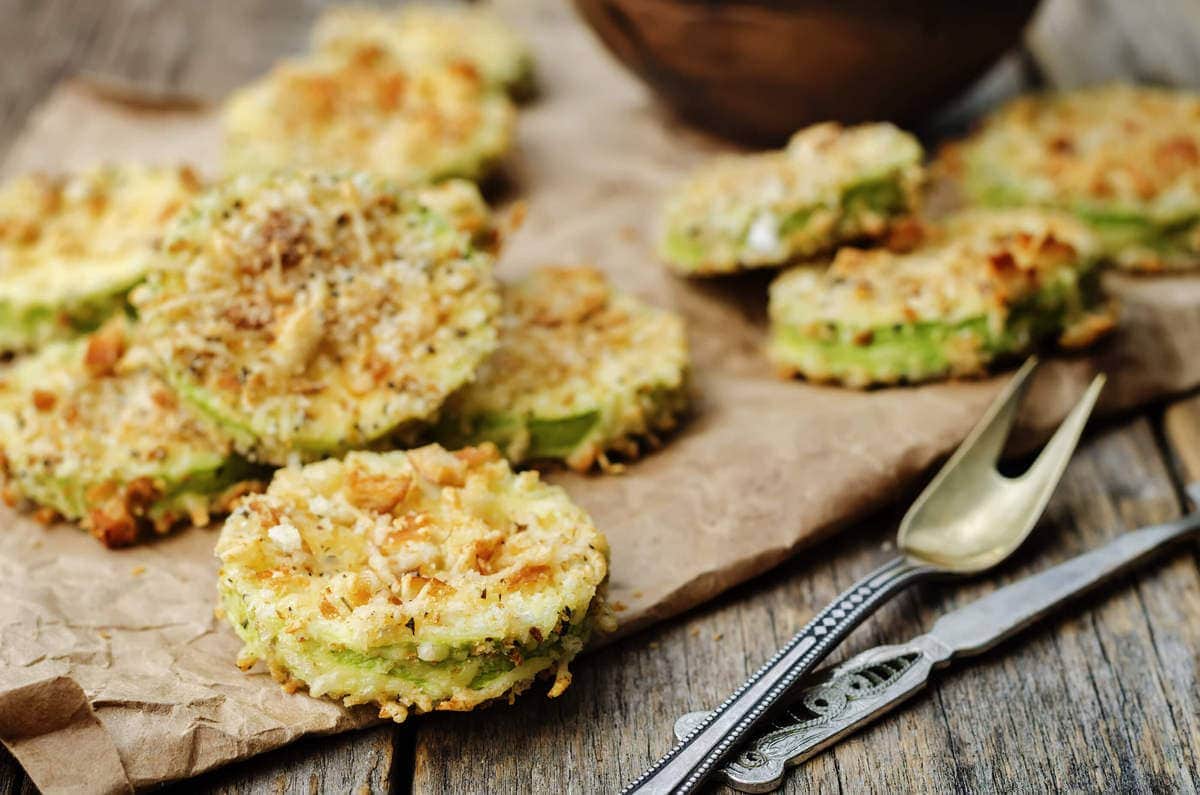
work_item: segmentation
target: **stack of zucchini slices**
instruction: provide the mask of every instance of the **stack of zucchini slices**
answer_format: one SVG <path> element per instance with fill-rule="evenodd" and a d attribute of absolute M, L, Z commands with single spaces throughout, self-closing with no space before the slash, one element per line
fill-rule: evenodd
<path fill-rule="evenodd" d="M 939 217 L 921 217 L 925 175 L 920 147 L 912 137 L 884 123 L 845 127 L 824 123 L 798 132 L 784 151 L 724 157 L 701 168 L 665 198 L 659 253 L 671 269 L 686 276 L 704 276 L 751 268 L 788 268 L 770 285 L 768 355 L 781 374 L 860 388 L 985 374 L 991 366 L 1052 343 L 1069 350 L 1088 346 L 1116 327 L 1117 310 L 1101 289 L 1103 268 L 1108 265 L 1142 273 L 1200 267 L 1200 97 L 1187 91 L 1115 85 L 1067 93 L 1021 97 L 994 112 L 971 137 L 945 147 L 935 172 L 957 178 L 969 208 Z"/>
<path fill-rule="evenodd" d="M 770 286 L 769 313 L 771 326 L 768 354 L 782 375 L 801 374 L 813 381 L 832 381 L 855 387 L 985 374 L 993 360 L 1026 352 L 1043 341 L 1058 341 L 1063 348 L 1084 347 L 1113 327 L 1115 318 L 1111 305 L 1100 298 L 1095 241 L 1086 226 L 1069 216 L 1028 210 L 967 212 L 952 218 L 930 232 L 931 239 L 908 251 L 843 249 L 830 262 L 797 266 L 783 273 Z"/>
<path fill-rule="evenodd" d="M 74 519 L 111 547 L 135 543 L 147 528 L 165 532 L 182 520 L 205 525 L 211 514 L 232 511 L 218 543 L 222 608 L 245 644 L 242 663 L 261 658 L 287 687 L 378 706 L 383 716 L 402 721 L 410 711 L 462 710 L 522 692 L 539 675 L 551 676 L 555 696 L 571 681 L 567 666 L 593 630 L 613 624 L 604 600 L 608 545 L 582 509 L 532 471 L 517 473 L 490 441 L 452 451 L 435 444 L 404 452 L 381 452 L 399 436 L 443 431 L 502 440 L 512 460 L 558 458 L 582 470 L 611 450 L 636 455 L 636 439 L 662 433 L 685 407 L 686 344 L 680 319 L 613 290 L 600 274 L 588 268 L 548 270 L 502 291 L 492 274 L 493 223 L 475 185 L 459 182 L 414 188 L 364 173 L 283 172 L 228 178 L 178 210 L 148 252 L 149 265 L 129 297 L 133 320 L 120 311 L 94 333 L 52 343 L 9 364 L 0 380 L 0 419 L 8 493 L 51 515 Z M 480 412 L 507 422 L 511 433 L 478 432 Z"/>
<path fill-rule="evenodd" d="M 311 55 L 286 63 L 232 97 L 225 107 L 226 176 L 203 191 L 190 171 L 111 166 L 65 180 L 19 179 L 0 194 L 0 354 L 19 357 L 0 366 L 0 457 L 8 502 L 36 505 L 39 518 L 75 520 L 111 548 L 228 512 L 218 545 L 221 608 L 245 645 L 241 664 L 262 660 L 286 687 L 379 707 L 381 716 L 402 721 L 409 712 L 465 709 L 520 693 L 539 675 L 553 677 L 552 697 L 571 682 L 567 666 L 594 631 L 614 624 L 604 598 L 609 566 L 606 539 L 563 491 L 514 464 L 558 460 L 580 471 L 634 457 L 672 428 L 687 407 L 688 354 L 682 319 L 617 290 L 594 268 L 550 268 L 506 286 L 492 276 L 499 232 L 474 180 L 484 176 L 510 145 L 514 117 L 511 95 L 529 93 L 532 61 L 520 40 L 482 11 L 408 7 L 401 11 L 335 10 L 319 22 Z"/>

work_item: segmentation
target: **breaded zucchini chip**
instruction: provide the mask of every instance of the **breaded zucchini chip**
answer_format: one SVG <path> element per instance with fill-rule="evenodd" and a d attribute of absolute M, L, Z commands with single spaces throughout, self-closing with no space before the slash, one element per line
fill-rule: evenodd
<path fill-rule="evenodd" d="M 292 169 L 327 171 L 358 170 L 373 172 L 409 185 L 457 176 L 478 180 L 510 149 L 515 123 L 515 108 L 506 95 L 485 85 L 472 70 L 440 66 L 409 70 L 396 65 L 377 50 L 368 49 L 352 57 L 337 59 L 325 56 L 283 62 L 263 78 L 233 94 L 224 108 L 225 168 L 230 174 Z"/>
<path fill-rule="evenodd" d="M 601 273 L 591 267 L 543 268 L 526 279 L 503 289 L 504 305 L 498 350 L 482 367 L 475 381 L 450 399 L 436 430 L 438 440 L 449 446 L 493 441 L 511 461 L 558 459 L 579 470 L 587 470 L 610 451 L 636 457 L 640 438 L 654 442 L 657 434 L 672 429 L 687 406 L 688 345 L 682 318 L 614 290 Z"/>
<path fill-rule="evenodd" d="M 417 190 L 418 201 L 443 217 L 450 226 L 468 235 L 475 247 L 494 253 L 499 247 L 499 232 L 490 208 L 482 196 L 476 184 L 467 180 L 451 179 L 436 184 L 423 186 Z"/>
<path fill-rule="evenodd" d="M 972 199 L 983 204 L 1040 206 L 1067 210 L 1086 221 L 1098 233 L 1105 255 L 1123 268 L 1145 272 L 1200 267 L 1200 97 L 1196 93 L 1158 88 L 1112 85 L 1068 93 L 1020 97 L 993 114 L 961 148 L 965 188 Z"/>
<path fill-rule="evenodd" d="M 15 179 L 0 188 L 0 353 L 33 349 L 49 340 L 69 337 L 97 328 L 106 318 L 124 307 L 126 293 L 144 274 L 151 258 L 151 247 L 173 214 L 199 190 L 199 181 L 189 169 L 125 165 L 96 168 L 70 177 L 27 176 Z"/>
<path fill-rule="evenodd" d="M 827 268 L 822 265 L 801 266 L 785 272 L 770 285 L 770 356 L 782 373 L 857 387 L 982 374 L 995 358 L 1026 353 L 1039 342 L 1056 339 L 1065 348 L 1083 347 L 1114 327 L 1114 310 L 1099 294 L 1095 239 L 1085 225 L 1068 215 L 1028 210 L 967 213 L 950 220 L 934 239 L 910 251 L 842 249 Z"/>
<path fill-rule="evenodd" d="M 229 440 L 211 422 L 182 405 L 162 380 L 125 359 L 125 326 L 118 319 L 83 339 L 51 343 L 31 357 L 20 359 L 0 377 L 0 436 L 9 488 L 22 497 L 68 519 L 77 520 L 109 548 L 133 544 L 146 526 L 163 533 L 185 518 L 200 526 L 208 522 L 210 512 L 224 512 L 234 497 L 254 487 L 257 470 L 233 455 Z"/>
<path fill-rule="evenodd" d="M 406 452 L 362 453 L 277 472 L 266 493 L 242 499 L 225 525 L 215 550 L 221 562 L 218 587 L 222 610 L 245 645 L 238 664 L 245 668 L 261 659 L 287 688 L 306 687 L 311 695 L 340 699 L 347 705 L 378 703 L 382 717 L 403 721 L 410 712 L 470 709 L 498 698 L 511 698 L 527 688 L 538 674 L 554 675 L 553 697 L 571 682 L 567 667 L 595 626 L 610 628 L 613 620 L 603 599 L 608 551 L 606 539 L 561 488 L 542 483 L 535 472 L 513 473 L 493 445 L 451 452 L 433 445 Z"/>
<path fill-rule="evenodd" d="M 168 381 L 188 400 L 215 418 L 235 439 L 240 450 L 259 461 L 281 464 L 293 458 L 312 459 L 364 446 L 405 423 L 430 419 L 449 394 L 466 383 L 496 344 L 495 318 L 501 308 L 489 254 L 478 252 L 452 219 L 422 202 L 419 194 L 367 175 L 280 174 L 268 177 L 243 176 L 206 194 L 185 211 L 166 236 L 160 265 L 132 297 L 141 317 L 144 339 Z"/>
<path fill-rule="evenodd" d="M 922 148 L 914 137 L 885 122 L 844 128 L 836 123 L 823 123 L 799 131 L 783 151 L 719 158 L 700 169 L 668 197 L 663 212 L 659 253 L 672 269 L 684 275 L 713 275 L 746 268 L 771 267 L 827 251 L 845 242 L 883 237 L 896 219 L 907 216 L 916 208 L 922 179 Z"/>
<path fill-rule="evenodd" d="M 402 67 L 412 69 L 435 66 L 448 66 L 472 69 L 488 85 L 519 95 L 529 94 L 533 86 L 533 57 L 525 43 L 515 32 L 492 12 L 478 6 L 425 5 L 412 3 L 393 10 L 361 6 L 338 6 L 325 11 L 315 25 L 312 38 L 313 50 L 329 55 L 351 57 L 370 47 L 378 48 Z"/>

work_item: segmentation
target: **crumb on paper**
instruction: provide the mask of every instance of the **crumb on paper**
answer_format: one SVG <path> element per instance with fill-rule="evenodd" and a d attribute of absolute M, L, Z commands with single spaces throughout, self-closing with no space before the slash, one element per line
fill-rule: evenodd
<path fill-rule="evenodd" d="M 134 576 L 139 576 L 145 573 L 146 569 L 145 565 L 135 565 L 131 570 L 131 574 Z"/>
<path fill-rule="evenodd" d="M 35 510 L 32 516 L 35 522 L 39 523 L 45 527 L 49 527 L 59 520 L 59 514 L 52 508 L 43 506 Z"/>
<path fill-rule="evenodd" d="M 713 634 L 712 639 L 715 641 L 721 641 L 724 636 L 724 632 L 718 632 Z"/>
<path fill-rule="evenodd" d="M 100 629 L 97 633 L 99 637 L 107 640 L 111 638 L 111 634 L 108 630 L 104 629 Z"/>
<path fill-rule="evenodd" d="M 640 599 L 644 596 L 643 591 L 639 590 L 632 591 L 632 596 L 636 599 Z"/>
<path fill-rule="evenodd" d="M 696 627 L 692 627 L 689 633 L 692 637 L 698 637 L 700 633 L 700 629 L 697 625 Z"/>
<path fill-rule="evenodd" d="M 622 612 L 627 610 L 628 608 L 626 604 L 620 601 L 616 601 L 612 603 L 612 608 L 614 612 Z"/>
<path fill-rule="evenodd" d="M 519 230 L 525 221 L 528 209 L 528 201 L 521 199 L 514 202 L 510 207 L 502 224 L 506 234 L 511 234 Z"/>

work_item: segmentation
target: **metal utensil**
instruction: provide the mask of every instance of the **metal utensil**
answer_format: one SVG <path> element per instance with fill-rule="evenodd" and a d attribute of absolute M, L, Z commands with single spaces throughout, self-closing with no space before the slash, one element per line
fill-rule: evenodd
<path fill-rule="evenodd" d="M 786 693 L 860 623 L 895 594 L 917 582 L 950 575 L 976 573 L 998 564 L 1020 545 L 1032 529 L 1061 477 L 1105 380 L 1099 374 L 1030 468 L 1016 479 L 1003 476 L 995 468 L 1037 362 L 1032 356 L 1016 373 L 973 430 L 908 511 L 899 529 L 898 546 L 903 554 L 874 571 L 836 598 L 715 710 L 711 712 L 669 752 L 623 791 L 627 793 L 683 793 L 695 791 L 720 762 L 747 739 L 751 729 L 779 704 Z"/>
<path fill-rule="evenodd" d="M 924 687 L 933 670 L 945 667 L 954 659 L 981 654 L 1046 616 L 1056 608 L 1143 563 L 1168 546 L 1200 532 L 1200 511 L 1195 511 L 1177 521 L 1127 532 L 1104 546 L 998 590 L 940 618 L 929 632 L 905 644 L 875 647 L 813 676 L 800 691 L 784 724 L 752 740 L 735 759 L 717 771 L 716 776 L 739 791 L 759 793 L 776 789 L 783 781 L 787 767 L 798 765 L 899 705 Z M 686 738 L 710 713 L 701 711 L 684 714 L 674 725 L 676 738 Z M 1200 503 L 1200 482 L 1187 487 L 1194 503 Z"/>

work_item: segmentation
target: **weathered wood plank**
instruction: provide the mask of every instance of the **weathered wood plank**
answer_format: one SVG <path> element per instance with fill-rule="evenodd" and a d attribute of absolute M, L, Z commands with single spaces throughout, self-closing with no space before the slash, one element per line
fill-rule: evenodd
<path fill-rule="evenodd" d="M 1181 485 L 1193 481 L 1200 481 L 1200 396 L 1195 396 L 1175 403 L 1167 408 L 1164 414 L 1164 435 L 1170 451 L 1176 463 L 1176 469 L 1180 475 Z"/>
<path fill-rule="evenodd" d="M 1200 579 L 1194 561 L 1185 555 L 1136 576 L 1006 645 L 987 659 L 968 662 L 939 677 L 934 691 L 792 774 L 786 791 L 884 791 L 1097 790 L 1150 791 L 1193 790 L 1199 786 L 1200 700 L 1194 649 L 1200 647 L 1200 630 L 1192 619 L 1200 609 Z M 433 717 L 418 725 L 414 788 L 418 792 L 612 791 L 668 747 L 671 722 L 678 713 L 716 704 L 818 607 L 882 559 L 894 524 L 880 521 L 825 544 L 771 576 L 677 622 L 630 639 L 579 662 L 575 686 L 556 703 L 530 695 L 515 706 L 477 715 Z M 852 637 L 844 655 L 878 643 L 903 641 L 929 626 L 945 610 L 990 591 L 994 586 L 1090 548 L 1124 529 L 1176 515 L 1180 507 L 1148 420 L 1103 430 L 1082 448 L 1030 545 L 997 575 L 959 585 L 926 587 L 894 603 Z"/>
<path fill-rule="evenodd" d="M 407 775 L 407 771 L 399 762 L 404 754 L 397 754 L 397 743 L 408 741 L 393 726 L 381 726 L 370 729 L 331 737 L 316 737 L 179 784 L 176 790 L 217 795 L 254 795 L 259 792 L 277 795 L 305 795 L 322 792 L 368 795 L 391 792 L 396 775 Z"/>
<path fill-rule="evenodd" d="M 36 789 L 17 763 L 3 746 L 0 746 L 0 795 L 36 795 Z"/>

